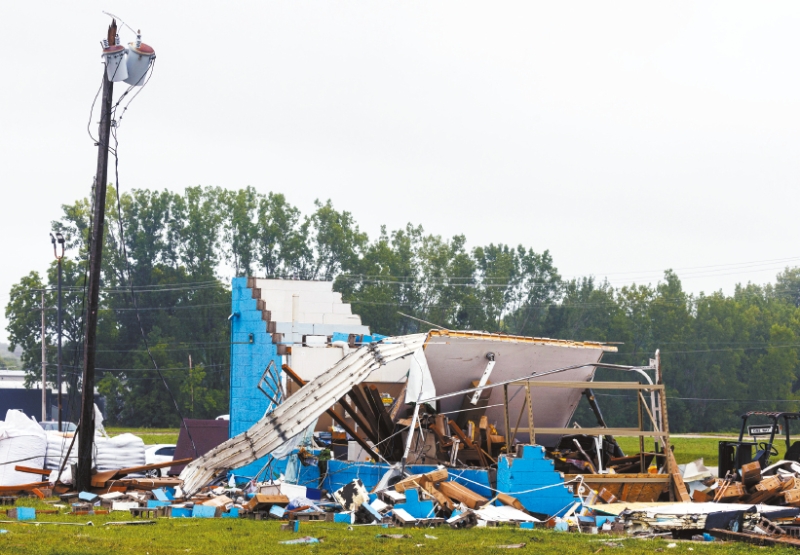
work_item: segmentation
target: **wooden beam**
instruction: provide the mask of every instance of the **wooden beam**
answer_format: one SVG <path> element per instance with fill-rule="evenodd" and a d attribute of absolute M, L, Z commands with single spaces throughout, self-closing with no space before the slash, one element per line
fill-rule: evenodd
<path fill-rule="evenodd" d="M 363 390 L 359 385 L 355 385 L 348 394 L 352 402 L 365 419 L 368 419 L 370 423 L 370 427 L 376 438 L 379 436 L 379 422 L 371 407 Z"/>
<path fill-rule="evenodd" d="M 19 472 L 35 474 L 40 475 L 49 475 L 51 472 L 51 470 L 29 467 L 20 465 L 16 465 L 14 469 Z"/>
<path fill-rule="evenodd" d="M 357 424 L 374 444 L 378 444 L 379 440 L 374 430 L 370 426 L 370 422 L 366 420 L 366 418 L 343 398 L 338 401 L 345 411 Z"/>
<path fill-rule="evenodd" d="M 356 431 L 342 418 L 337 413 L 331 409 L 327 409 L 326 413 L 344 429 L 349 434 L 354 438 L 365 451 L 372 454 L 374 459 L 378 460 L 382 458 L 374 449 L 371 445 L 358 435 Z M 304 386 L 306 382 L 287 365 L 282 365 L 282 369 L 300 386 Z"/>

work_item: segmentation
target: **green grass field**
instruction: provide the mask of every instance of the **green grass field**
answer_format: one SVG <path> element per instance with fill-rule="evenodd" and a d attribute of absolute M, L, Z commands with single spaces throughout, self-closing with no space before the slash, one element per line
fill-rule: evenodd
<path fill-rule="evenodd" d="M 321 522 L 301 524 L 299 533 L 281 532 L 279 522 L 252 521 L 243 519 L 158 519 L 154 525 L 134 526 L 103 526 L 105 522 L 133 520 L 125 512 L 115 512 L 108 515 L 83 516 L 55 515 L 39 515 L 37 524 L 0 522 L 0 528 L 8 531 L 0 535 L 0 553 L 34 555 L 84 555 L 107 554 L 121 555 L 250 554 L 307 553 L 400 554 L 413 553 L 462 554 L 506 552 L 493 546 L 522 543 L 527 545 L 516 552 L 533 552 L 544 555 L 615 553 L 620 554 L 685 553 L 695 555 L 752 552 L 754 548 L 739 543 L 707 542 L 678 542 L 677 548 L 667 549 L 668 539 L 647 540 L 561 533 L 544 530 L 525 531 L 509 527 L 457 530 L 447 528 L 423 529 L 406 529 L 357 526 L 349 531 L 347 525 Z M 323 543 L 307 545 L 283 545 L 278 542 L 305 536 L 321 538 Z M 40 509 L 51 507 L 41 501 L 18 501 L 19 506 L 33 506 Z M 384 539 L 375 537 L 381 534 L 410 534 L 412 538 L 398 539 Z M 761 553 L 789 553 L 788 549 L 769 548 Z M 62 525 L 50 525 L 43 522 L 58 522 Z M 73 526 L 92 522 L 93 526 Z"/>
<path fill-rule="evenodd" d="M 706 466 L 718 466 L 718 451 L 719 437 L 710 436 L 703 438 L 688 438 L 674 437 L 670 438 L 678 464 L 683 464 L 702 458 Z M 626 437 L 616 439 L 626 454 L 639 453 L 639 439 Z M 778 456 L 771 457 L 772 462 L 780 460 L 786 451 L 785 442 L 776 439 L 774 446 L 778 451 Z M 645 441 L 645 449 L 653 449 L 652 442 Z"/>
<path fill-rule="evenodd" d="M 310 553 L 342 553 L 397 554 L 414 553 L 461 554 L 506 552 L 497 545 L 525 543 L 525 547 L 515 552 L 534 552 L 545 555 L 614 553 L 620 554 L 684 553 L 694 555 L 732 553 L 752 553 L 755 548 L 742 543 L 704 542 L 678 542 L 675 548 L 666 548 L 670 540 L 644 540 L 558 533 L 547 530 L 524 531 L 510 527 L 463 530 L 459 531 L 442 528 L 421 530 L 356 526 L 349 530 L 347 525 L 322 522 L 301 524 L 300 533 L 281 532 L 280 523 L 234 519 L 158 519 L 154 525 L 136 526 L 102 526 L 108 522 L 133 520 L 126 512 L 115 512 L 108 515 L 82 517 L 66 515 L 39 515 L 36 525 L 5 521 L 0 522 L 0 554 L 82 555 L 106 554 L 123 555 L 219 554 Z M 716 465 L 718 437 L 672 438 L 678 463 L 684 463 L 702 457 L 707 465 Z M 149 429 L 109 428 L 109 434 L 136 433 L 148 444 L 176 442 L 178 429 Z M 303 536 L 322 538 L 322 544 L 284 545 L 278 542 Z M 625 453 L 638 452 L 638 438 L 618 438 Z M 24 499 L 17 505 L 48 509 L 53 507 L 40 500 Z M 382 534 L 407 533 L 413 537 L 404 539 L 382 539 L 375 536 Z M 790 553 L 789 548 L 759 548 L 768 553 Z M 426 534 L 437 538 L 426 538 Z"/>
<path fill-rule="evenodd" d="M 115 436 L 124 433 L 131 433 L 142 438 L 146 445 L 159 444 L 176 444 L 180 430 L 176 428 L 135 428 L 109 427 L 105 429 L 110 436 Z"/>

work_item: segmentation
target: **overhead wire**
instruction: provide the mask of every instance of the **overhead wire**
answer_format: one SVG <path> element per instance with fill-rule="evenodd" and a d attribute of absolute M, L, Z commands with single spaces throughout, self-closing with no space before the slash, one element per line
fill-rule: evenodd
<path fill-rule="evenodd" d="M 126 247 L 121 207 L 121 200 L 119 176 L 119 150 L 116 124 L 114 120 L 116 110 L 125 96 L 131 91 L 130 86 L 113 107 L 111 116 L 112 120 L 111 130 L 114 141 L 114 147 L 113 151 L 116 193 L 117 217 L 121 247 L 129 285 L 132 284 L 132 273 Z M 135 289 L 131 288 L 130 293 L 143 343 L 152 364 L 160 378 L 171 399 L 182 425 L 186 432 L 196 457 L 198 451 L 190 430 L 187 425 L 179 405 L 150 348 L 138 308 Z M 133 100 L 138 96 L 138 92 L 128 102 L 123 109 L 120 119 L 122 118 Z M 155 58 L 152 58 L 147 73 L 152 74 L 154 68 Z M 142 89 L 149 81 L 149 76 L 142 86 Z"/>

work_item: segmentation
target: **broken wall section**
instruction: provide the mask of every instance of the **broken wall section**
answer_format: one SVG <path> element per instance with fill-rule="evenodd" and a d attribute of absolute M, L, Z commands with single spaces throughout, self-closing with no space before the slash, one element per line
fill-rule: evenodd
<path fill-rule="evenodd" d="M 268 332 L 266 315 L 259 307 L 257 297 L 252 288 L 248 286 L 248 279 L 243 277 L 232 279 L 231 338 L 230 402 L 229 437 L 233 437 L 246 431 L 262 418 L 269 407 L 270 402 L 257 386 L 270 361 L 274 363 L 279 372 L 282 364 L 282 359 L 272 337 Z M 264 466 L 267 460 L 262 458 L 236 471 L 242 475 L 253 476 Z M 272 379 L 270 386 L 274 388 L 279 386 Z"/>

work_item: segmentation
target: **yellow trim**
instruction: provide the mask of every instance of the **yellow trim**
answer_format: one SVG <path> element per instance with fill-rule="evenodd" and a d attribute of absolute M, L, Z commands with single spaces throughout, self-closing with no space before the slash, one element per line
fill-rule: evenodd
<path fill-rule="evenodd" d="M 504 341 L 518 343 L 529 343 L 574 348 L 585 348 L 600 349 L 606 352 L 617 352 L 617 347 L 598 342 L 584 341 L 576 341 L 511 335 L 472 331 L 456 331 L 439 329 L 429 331 L 427 343 L 433 337 L 443 337 L 468 338 L 485 340 Z"/>

